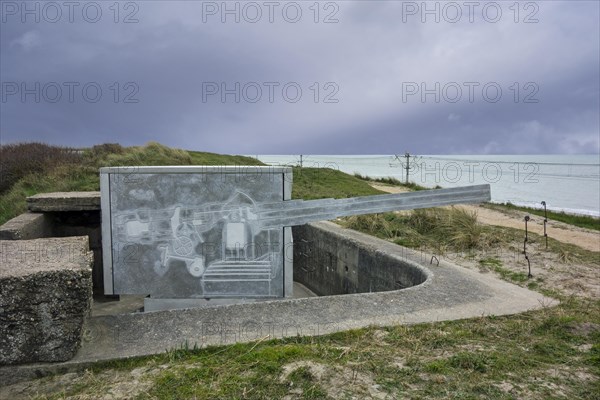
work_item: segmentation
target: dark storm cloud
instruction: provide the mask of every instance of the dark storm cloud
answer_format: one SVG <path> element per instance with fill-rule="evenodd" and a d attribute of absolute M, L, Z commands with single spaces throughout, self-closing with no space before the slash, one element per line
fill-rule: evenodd
<path fill-rule="evenodd" d="M 84 146 L 104 142 L 139 144 L 152 140 L 174 146 L 210 151 L 244 153 L 393 153 L 408 150 L 419 153 L 562 153 L 599 152 L 599 33 L 598 2 L 535 2 L 535 8 L 521 7 L 518 17 L 507 3 L 499 3 L 503 16 L 494 24 L 492 11 L 483 15 L 484 1 L 473 15 L 473 23 L 463 6 L 461 19 L 452 24 L 452 8 L 443 13 L 445 3 L 428 2 L 429 8 L 440 7 L 440 17 L 415 10 L 422 2 L 322 2 L 316 22 L 313 2 L 298 2 L 303 17 L 291 24 L 296 5 L 284 16 L 281 10 L 290 3 L 279 3 L 270 22 L 267 8 L 261 6 L 262 16 L 255 24 L 247 22 L 257 14 L 240 2 L 240 24 L 234 21 L 235 15 L 225 15 L 226 23 L 221 23 L 220 2 L 134 2 L 136 9 L 121 4 L 117 24 L 111 3 L 100 3 L 103 17 L 91 24 L 76 9 L 73 21 L 50 22 L 45 14 L 37 24 L 30 14 L 22 24 L 20 12 L 2 2 L 0 71 L 3 90 L 0 130 L 3 142 L 38 140 L 67 145 Z M 486 84 L 501 88 L 502 97 L 494 103 L 480 91 Z M 31 92 L 21 101 L 21 83 L 35 91 L 35 82 L 40 82 L 40 103 Z M 437 94 L 406 93 L 423 83 L 428 90 L 438 87 Z M 237 89 L 239 103 L 232 92 L 222 102 L 221 93 L 210 94 L 209 90 Z M 50 103 L 55 91 L 52 82 L 62 88 L 62 99 Z M 461 99 L 452 104 L 457 84 L 463 90 Z M 468 82 L 478 84 L 469 100 Z M 131 12 L 137 23 L 122 23 Z M 539 19 L 538 23 L 522 23 L 526 17 Z M 92 98 L 98 86 L 103 91 L 99 99 Z M 69 102 L 69 81 L 75 97 Z M 298 87 L 303 95 L 293 102 Z M 81 91 L 87 83 L 87 96 Z"/>

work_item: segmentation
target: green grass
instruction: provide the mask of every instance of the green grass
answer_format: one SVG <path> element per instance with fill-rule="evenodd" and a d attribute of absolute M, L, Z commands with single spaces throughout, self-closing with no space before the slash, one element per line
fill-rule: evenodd
<path fill-rule="evenodd" d="M 549 220 L 557 221 L 592 230 L 600 231 L 600 219 L 589 216 L 573 215 L 562 212 L 547 211 L 547 216 Z M 525 207 L 517 206 L 510 203 L 498 204 L 490 204 L 485 204 L 485 207 L 496 210 L 517 210 L 544 217 L 544 211 L 542 210 Z"/>
<path fill-rule="evenodd" d="M 480 270 L 483 271 L 492 270 L 498 274 L 502 278 L 516 283 L 528 281 L 528 277 L 526 273 L 512 271 L 508 269 L 503 267 L 502 262 L 496 258 L 490 257 L 479 260 Z M 535 282 L 529 282 L 531 283 L 527 286 L 531 289 L 537 288 L 539 285 Z"/>
<path fill-rule="evenodd" d="M 360 179 L 337 170 L 326 168 L 306 168 L 294 167 L 293 174 L 292 197 L 298 199 L 340 198 L 380 194 L 384 193 L 373 188 L 366 182 Z"/>
<path fill-rule="evenodd" d="M 390 177 L 385 177 L 375 178 L 360 174 L 361 173 L 354 173 L 354 176 L 359 179 L 367 181 L 402 187 L 415 191 L 430 190 L 430 188 L 425 187 L 413 182 L 404 182 L 396 178 Z M 438 189 L 442 186 L 436 185 L 433 189 Z"/>
<path fill-rule="evenodd" d="M 483 227 L 477 224 L 476 215 L 461 208 L 439 209 L 421 209 L 408 213 L 385 213 L 373 215 L 363 215 L 346 218 L 340 222 L 343 226 L 386 239 L 405 246 L 413 248 L 427 247 L 442 250 L 447 249 L 455 251 L 463 251 L 476 247 L 486 240 L 482 237 Z"/>
<path fill-rule="evenodd" d="M 246 166 L 244 165 L 260 166 L 265 165 L 257 159 L 251 157 L 235 155 L 225 155 L 206 152 L 192 151 L 187 151 L 191 159 L 191 163 L 194 165 L 235 165 Z"/>
<path fill-rule="evenodd" d="M 143 391 L 137 394 L 138 398 L 168 399 L 181 398 L 212 399 L 251 399 L 282 398 L 293 393 L 292 398 L 309 399 L 342 398 L 346 396 L 367 397 L 369 387 L 376 385 L 376 390 L 393 398 L 466 399 L 485 398 L 548 398 L 597 399 L 600 387 L 598 377 L 600 373 L 600 302 L 562 298 L 562 305 L 512 316 L 474 318 L 466 320 L 354 330 L 318 337 L 301 337 L 199 349 L 177 349 L 158 356 L 101 364 L 93 367 L 75 384 L 60 384 L 61 393 L 52 394 L 47 397 L 56 399 L 71 396 L 93 398 L 105 394 L 116 381 L 129 385 L 131 370 L 144 368 Z M 321 367 L 320 375 L 310 366 Z"/>

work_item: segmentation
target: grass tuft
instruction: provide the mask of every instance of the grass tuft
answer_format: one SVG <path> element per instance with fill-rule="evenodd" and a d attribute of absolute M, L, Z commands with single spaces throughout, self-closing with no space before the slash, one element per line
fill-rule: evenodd
<path fill-rule="evenodd" d="M 482 227 L 477 224 L 477 214 L 463 209 L 453 207 L 449 209 L 440 208 L 415 210 L 409 213 L 388 213 L 345 218 L 342 223 L 345 227 L 374 235 L 385 239 L 389 239 L 399 244 L 415 248 L 426 246 L 443 249 L 447 248 L 456 251 L 463 251 L 477 247 L 482 241 Z"/>

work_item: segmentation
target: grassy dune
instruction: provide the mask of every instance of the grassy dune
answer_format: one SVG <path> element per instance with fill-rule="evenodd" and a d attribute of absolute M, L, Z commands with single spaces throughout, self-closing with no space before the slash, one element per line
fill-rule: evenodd
<path fill-rule="evenodd" d="M 28 144 L 1 146 L 0 151 L 3 161 L 0 165 L 0 170 L 5 184 L 0 192 L 0 225 L 26 210 L 25 197 L 38 193 L 60 191 L 90 191 L 99 190 L 99 179 L 98 168 L 105 166 L 172 165 L 263 165 L 258 160 L 249 157 L 224 155 L 172 149 L 157 143 L 149 143 L 144 146 L 126 148 L 116 144 L 105 144 L 75 152 L 73 150 L 40 144 Z"/>

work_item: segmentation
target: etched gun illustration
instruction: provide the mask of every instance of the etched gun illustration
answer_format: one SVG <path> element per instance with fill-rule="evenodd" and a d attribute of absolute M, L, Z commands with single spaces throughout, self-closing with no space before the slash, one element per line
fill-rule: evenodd
<path fill-rule="evenodd" d="M 116 235 L 126 241 L 155 246 L 161 250 L 160 264 L 154 270 L 162 276 L 174 260 L 183 261 L 191 277 L 202 278 L 208 273 L 239 279 L 264 275 L 263 280 L 272 279 L 271 257 L 276 251 L 271 252 L 269 243 L 263 244 L 266 250 L 257 251 L 257 235 L 266 231 L 280 232 L 282 227 L 301 225 L 309 222 L 334 219 L 339 217 L 451 205 L 461 203 L 478 203 L 490 200 L 490 185 L 477 185 L 463 187 L 394 194 L 377 195 L 342 199 L 292 200 L 268 203 L 257 203 L 243 191 L 237 191 L 224 203 L 209 203 L 199 207 L 188 207 L 182 205 L 160 210 L 143 209 L 115 215 Z M 205 235 L 217 227 L 222 230 L 222 247 L 212 250 L 222 252 L 210 262 L 206 261 L 206 242 Z M 272 235 L 268 233 L 265 237 L 267 242 Z"/>

